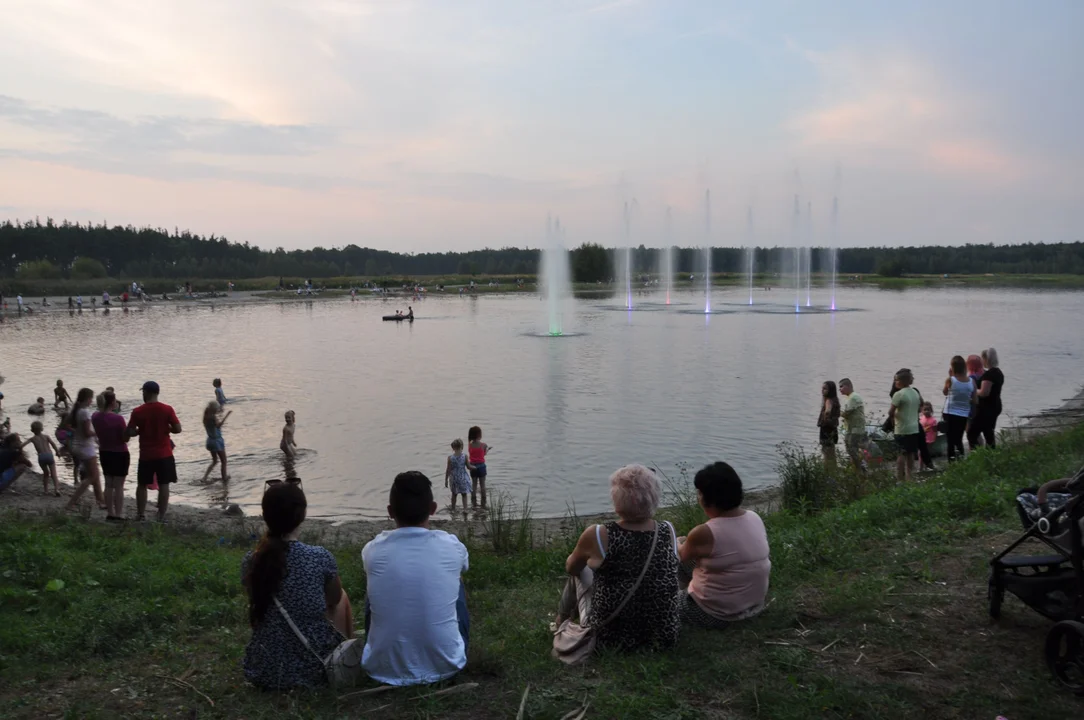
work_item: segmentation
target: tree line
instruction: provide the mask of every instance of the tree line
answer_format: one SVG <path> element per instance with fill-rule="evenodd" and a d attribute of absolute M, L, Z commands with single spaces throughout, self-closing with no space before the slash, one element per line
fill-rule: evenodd
<path fill-rule="evenodd" d="M 187 279 L 240 279 L 280 276 L 317 278 L 366 276 L 533 275 L 539 267 L 539 249 L 509 248 L 437 253 L 400 253 L 348 245 L 341 248 L 316 247 L 308 250 L 265 249 L 213 235 L 203 236 L 187 230 L 55 222 L 51 219 L 0 223 L 0 277 L 33 279 L 110 277 L 132 279 L 162 278 Z M 835 252 L 836 271 L 842 275 L 967 274 L 1001 273 L 1084 274 L 1084 242 L 1049 244 L 936 246 L 889 248 L 842 248 Z M 627 261 L 623 255 L 593 242 L 570 251 L 573 276 L 579 282 L 607 281 Z M 757 273 L 789 272 L 793 268 L 794 248 L 755 248 L 753 265 Z M 744 273 L 749 265 L 747 252 L 740 248 L 713 248 L 711 255 L 713 273 Z M 698 248 L 672 248 L 673 270 L 678 273 L 704 272 L 704 251 Z M 628 251 L 636 273 L 655 273 L 659 267 L 659 251 L 642 245 Z M 833 254 L 820 247 L 811 253 L 814 272 L 830 271 Z"/>

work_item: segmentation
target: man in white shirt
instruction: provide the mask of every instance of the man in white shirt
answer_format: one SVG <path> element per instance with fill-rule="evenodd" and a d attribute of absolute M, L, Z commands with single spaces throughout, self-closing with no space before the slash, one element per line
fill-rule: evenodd
<path fill-rule="evenodd" d="M 468 551 L 455 536 L 429 527 L 430 517 L 437 511 L 430 480 L 418 471 L 398 474 L 391 489 L 388 512 L 397 525 L 395 530 L 383 532 L 363 547 L 362 558 L 367 577 L 367 598 L 365 612 L 366 642 L 361 665 L 373 679 L 386 684 L 399 686 L 432 683 L 452 677 L 465 667 L 469 622 L 461 573 L 468 569 Z"/>
<path fill-rule="evenodd" d="M 844 378 L 839 381 L 839 391 L 845 398 L 841 411 L 844 428 L 844 441 L 846 449 L 856 470 L 860 473 L 865 472 L 866 464 L 864 456 L 869 446 L 869 439 L 866 429 L 865 409 L 863 399 L 854 391 L 852 381 L 848 378 Z"/>

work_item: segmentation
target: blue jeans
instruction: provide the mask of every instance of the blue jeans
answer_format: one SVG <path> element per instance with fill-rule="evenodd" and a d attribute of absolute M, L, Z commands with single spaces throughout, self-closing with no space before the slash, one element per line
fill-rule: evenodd
<path fill-rule="evenodd" d="M 466 601 L 465 586 L 461 578 L 458 597 L 456 603 L 457 620 L 460 632 L 463 639 L 465 648 L 469 648 L 470 619 Z M 366 635 L 368 636 L 371 623 L 371 610 L 368 598 L 366 596 L 364 615 L 364 627 Z"/>

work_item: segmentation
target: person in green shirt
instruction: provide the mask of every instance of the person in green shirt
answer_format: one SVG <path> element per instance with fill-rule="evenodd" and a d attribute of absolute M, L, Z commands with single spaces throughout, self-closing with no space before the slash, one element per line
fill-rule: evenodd
<path fill-rule="evenodd" d="M 865 468 L 864 454 L 868 447 L 864 402 L 860 395 L 854 392 L 852 381 L 848 378 L 842 378 L 839 383 L 839 392 L 844 398 L 841 414 L 843 425 L 845 447 L 857 472 L 863 472 Z"/>
<path fill-rule="evenodd" d="M 920 394 L 911 386 L 914 380 L 913 374 L 909 369 L 903 368 L 896 373 L 894 380 L 898 390 L 892 397 L 889 419 L 893 421 L 894 433 L 899 450 L 897 461 L 897 476 L 900 481 L 911 481 L 915 454 L 919 449 L 920 436 L 919 413 L 921 402 Z"/>

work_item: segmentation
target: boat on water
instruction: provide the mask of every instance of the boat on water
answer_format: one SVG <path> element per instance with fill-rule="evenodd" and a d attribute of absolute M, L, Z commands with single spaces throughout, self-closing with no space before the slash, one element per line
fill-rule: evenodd
<path fill-rule="evenodd" d="M 405 321 L 414 322 L 414 316 L 402 315 L 386 315 L 382 317 L 382 321 L 389 321 L 400 322 Z"/>

